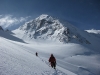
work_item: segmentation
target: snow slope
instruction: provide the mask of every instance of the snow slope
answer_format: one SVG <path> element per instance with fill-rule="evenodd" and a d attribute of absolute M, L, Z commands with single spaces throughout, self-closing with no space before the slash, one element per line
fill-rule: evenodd
<path fill-rule="evenodd" d="M 48 60 L 43 60 L 42 57 L 37 57 L 34 55 L 36 51 L 36 49 L 29 47 L 28 48 L 29 44 L 17 42 L 16 41 L 12 41 L 2 37 L 0 37 L 0 42 L 3 42 L 0 45 L 0 75 L 68 75 L 65 73 L 68 73 L 72 75 L 77 75 L 73 73 L 64 69 L 65 71 L 63 72 L 62 70 L 61 72 L 62 68 L 60 68 L 61 70 L 57 69 L 57 70 L 52 69 L 47 61 Z"/>
<path fill-rule="evenodd" d="M 82 45 L 73 43 L 64 44 L 51 42 L 52 43 L 44 42 L 46 43 L 40 42 L 35 42 L 29 43 L 25 42 L 18 38 L 14 36 L 13 37 L 14 33 L 7 32 L 1 31 L 0 32 L 0 66 L 0 75 L 100 75 L 100 55 L 95 53 L 91 51 L 87 48 Z M 52 69 L 49 64 L 48 61 L 48 59 L 51 53 L 53 53 L 57 60 L 57 65 L 56 70 Z M 39 53 L 39 57 L 37 57 L 35 56 L 35 52 L 37 52 Z"/>

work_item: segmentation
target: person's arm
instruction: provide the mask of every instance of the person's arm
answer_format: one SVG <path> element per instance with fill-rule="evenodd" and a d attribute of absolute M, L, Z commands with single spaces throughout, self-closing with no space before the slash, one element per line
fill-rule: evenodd
<path fill-rule="evenodd" d="M 49 58 L 49 63 L 51 60 L 51 58 Z"/>

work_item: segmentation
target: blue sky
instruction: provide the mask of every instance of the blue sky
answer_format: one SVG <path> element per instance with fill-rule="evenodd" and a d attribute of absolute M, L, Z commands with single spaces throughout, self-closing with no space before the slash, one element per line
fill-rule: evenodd
<path fill-rule="evenodd" d="M 33 19 L 37 17 L 42 14 L 47 14 L 52 16 L 57 17 L 61 19 L 65 20 L 71 23 L 75 26 L 83 30 L 88 29 L 100 29 L 100 0 L 0 0 L 0 25 L 6 27 L 15 27 L 15 29 L 17 24 L 17 27 L 23 23 L 31 19 Z"/>

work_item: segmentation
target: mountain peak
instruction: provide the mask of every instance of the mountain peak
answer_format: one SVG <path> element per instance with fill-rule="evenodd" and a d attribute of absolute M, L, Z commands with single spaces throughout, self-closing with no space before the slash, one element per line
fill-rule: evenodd
<path fill-rule="evenodd" d="M 49 21 L 53 21 L 54 19 L 54 18 L 46 14 L 43 14 L 41 15 L 34 20 L 40 21 L 42 20 Z"/>
<path fill-rule="evenodd" d="M 45 19 L 50 15 L 45 14 L 43 14 L 41 15 L 35 19 L 43 20 L 41 19 Z"/>
<path fill-rule="evenodd" d="M 39 16 L 41 17 L 45 17 L 50 16 L 46 14 L 42 14 L 42 15 Z"/>

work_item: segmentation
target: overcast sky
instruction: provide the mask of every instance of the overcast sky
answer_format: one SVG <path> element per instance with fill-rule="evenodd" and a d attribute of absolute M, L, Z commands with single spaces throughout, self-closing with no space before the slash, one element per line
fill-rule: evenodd
<path fill-rule="evenodd" d="M 20 25 L 25 22 L 35 18 L 42 14 L 47 14 L 51 16 L 57 17 L 61 19 L 65 20 L 71 23 L 75 26 L 83 30 L 88 29 L 100 29 L 100 0 L 0 0 L 0 25 L 4 27 L 15 27 Z M 15 26 L 13 26 L 14 24 Z"/>

